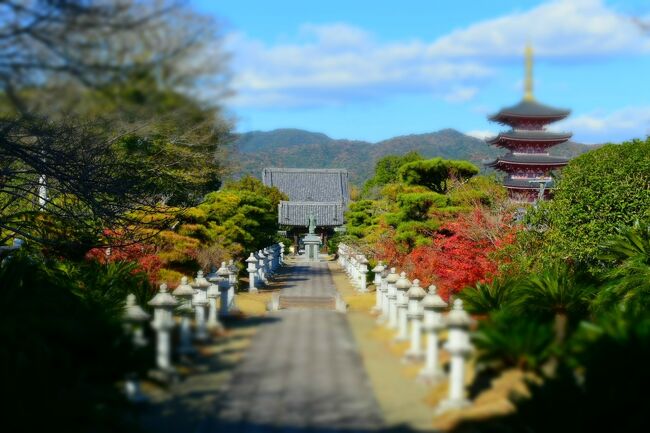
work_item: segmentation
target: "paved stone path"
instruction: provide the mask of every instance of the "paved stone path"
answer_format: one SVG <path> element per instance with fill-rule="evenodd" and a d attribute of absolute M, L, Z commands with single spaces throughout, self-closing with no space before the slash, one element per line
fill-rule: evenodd
<path fill-rule="evenodd" d="M 252 432 L 352 432 L 378 430 L 383 424 L 381 413 L 368 380 L 345 316 L 338 312 L 304 308 L 292 310 L 282 310 L 269 316 L 275 320 L 263 325 L 253 340 L 249 350 L 234 372 L 231 380 L 219 399 L 218 416 L 206 420 L 198 431 L 205 432 L 247 433 Z M 313 263 L 297 262 L 286 273 L 284 294 L 291 296 L 332 296 L 336 290 L 326 262 Z"/>

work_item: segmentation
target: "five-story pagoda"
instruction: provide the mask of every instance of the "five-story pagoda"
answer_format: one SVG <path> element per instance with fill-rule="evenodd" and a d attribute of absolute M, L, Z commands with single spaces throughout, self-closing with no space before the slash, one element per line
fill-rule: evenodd
<path fill-rule="evenodd" d="M 548 198 L 553 186 L 550 174 L 552 170 L 561 168 L 568 163 L 567 159 L 549 155 L 549 148 L 567 141 L 573 134 L 546 131 L 546 125 L 568 117 L 570 111 L 547 106 L 537 102 L 533 96 L 532 63 L 532 49 L 529 44 L 526 49 L 526 70 L 525 93 L 522 101 L 511 107 L 505 108 L 488 119 L 511 127 L 511 131 L 501 132 L 498 136 L 485 140 L 489 143 L 509 150 L 507 154 L 485 164 L 506 173 L 504 184 L 511 199 L 518 201 L 531 202 L 538 198 Z"/>

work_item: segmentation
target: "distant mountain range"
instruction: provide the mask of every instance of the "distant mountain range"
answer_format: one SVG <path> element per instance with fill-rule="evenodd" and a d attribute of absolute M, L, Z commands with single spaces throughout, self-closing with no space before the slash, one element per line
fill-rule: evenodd
<path fill-rule="evenodd" d="M 318 168 L 345 168 L 349 170 L 350 180 L 353 184 L 360 185 L 372 175 L 376 161 L 383 156 L 394 154 L 399 155 L 415 150 L 425 157 L 442 157 L 446 159 L 468 160 L 482 168 L 481 161 L 503 154 L 504 150 L 488 144 L 482 140 L 466 135 L 453 129 L 444 129 L 436 132 L 395 137 L 375 143 L 342 139 L 333 139 L 324 134 L 295 129 L 278 129 L 271 131 L 254 131 L 240 134 L 234 142 L 234 148 L 239 166 L 235 168 L 235 175 L 251 174 L 260 178 L 263 167 Z M 573 157 L 590 150 L 593 146 L 570 142 L 552 148 L 551 154 L 568 157 Z"/>

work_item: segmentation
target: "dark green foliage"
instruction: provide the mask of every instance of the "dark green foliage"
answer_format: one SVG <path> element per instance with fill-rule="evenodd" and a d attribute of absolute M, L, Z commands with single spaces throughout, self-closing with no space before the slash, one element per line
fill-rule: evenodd
<path fill-rule="evenodd" d="M 402 221 L 411 220 L 422 221 L 428 218 L 429 214 L 429 210 L 433 207 L 438 208 L 446 207 L 449 203 L 449 199 L 444 195 L 434 192 L 429 192 L 425 193 L 406 193 L 398 195 L 397 202 L 400 209 Z"/>
<path fill-rule="evenodd" d="M 527 370 L 538 370 L 543 363 L 547 361 L 552 353 L 554 335 L 552 325 L 547 321 L 541 320 L 516 314 L 508 310 L 502 310 L 491 314 L 489 319 L 482 322 L 474 336 L 474 342 L 478 351 L 478 361 L 501 369 L 504 368 L 515 367 Z"/>
<path fill-rule="evenodd" d="M 139 287 L 137 276 L 129 283 L 129 268 L 104 268 L 98 265 L 89 265 L 65 272 L 61 270 L 59 264 L 23 254 L 18 254 L 0 263 L 0 303 L 5 307 L 0 319 L 0 378 L 4 395 L 11 396 L 3 401 L 3 427 L 9 431 L 43 431 L 56 426 L 57 430 L 69 432 L 103 432 L 126 431 L 123 423 L 128 409 L 117 385 L 127 373 L 141 371 L 146 365 L 144 354 L 134 350 L 121 322 L 119 299 L 133 287 Z"/>
<path fill-rule="evenodd" d="M 635 220 L 641 220 L 650 215 L 650 137 L 645 140 L 634 140 L 618 145 L 610 144 L 575 158 L 562 170 L 554 200 L 546 203 L 530 215 L 530 223 L 539 227 L 547 227 L 545 235 L 547 247 L 551 253 L 559 257 L 567 257 L 594 265 L 600 252 L 599 247 L 604 239 L 615 233 L 619 226 L 631 226 Z"/>
<path fill-rule="evenodd" d="M 360 238 L 368 234 L 368 232 L 377 222 L 375 202 L 370 200 L 359 200 L 361 201 L 352 202 L 349 206 L 349 210 L 345 213 L 347 232 L 348 235 Z"/>
<path fill-rule="evenodd" d="M 476 166 L 466 161 L 446 160 L 439 158 L 432 159 L 411 162 L 402 165 L 399 169 L 399 173 L 400 180 L 408 185 L 419 185 L 424 186 L 435 192 L 442 194 L 446 193 L 450 179 L 465 180 L 477 174 L 479 170 Z"/>
<path fill-rule="evenodd" d="M 368 195 L 373 188 L 380 187 L 392 183 L 394 183 L 399 180 L 399 170 L 404 164 L 416 161 L 423 160 L 422 156 L 416 152 L 410 152 L 403 155 L 388 155 L 378 160 L 375 166 L 374 176 L 365 182 L 363 189 L 363 195 Z"/>

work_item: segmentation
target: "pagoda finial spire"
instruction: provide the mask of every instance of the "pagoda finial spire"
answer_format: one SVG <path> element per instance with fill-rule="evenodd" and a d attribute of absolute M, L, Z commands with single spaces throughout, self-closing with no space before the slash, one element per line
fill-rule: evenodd
<path fill-rule="evenodd" d="M 524 100 L 529 101 L 534 100 L 533 91 L 533 50 L 532 46 L 530 42 L 528 42 L 525 49 L 525 87 Z"/>

